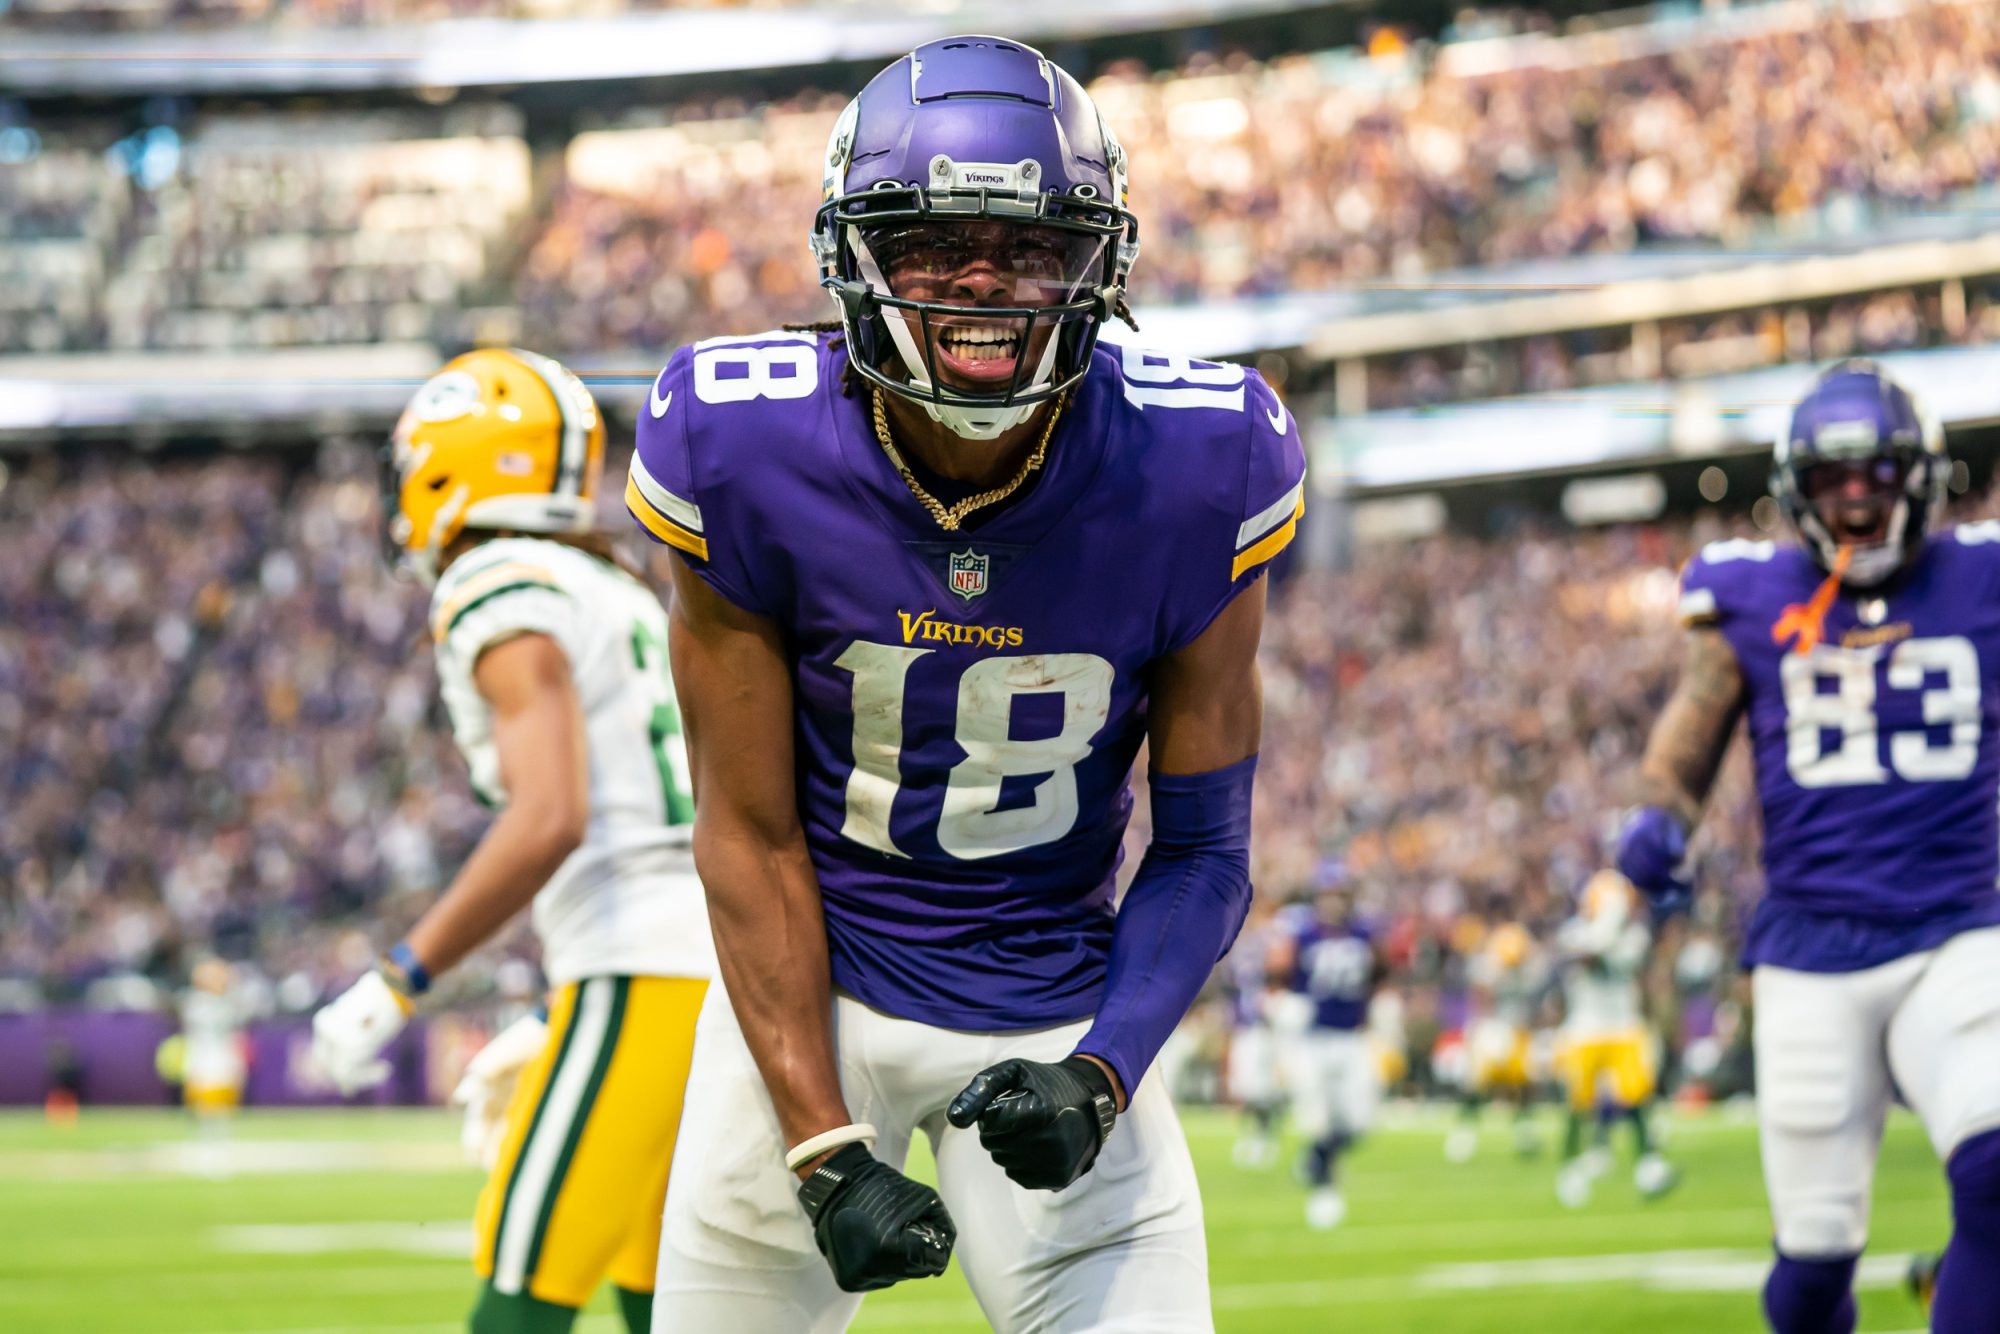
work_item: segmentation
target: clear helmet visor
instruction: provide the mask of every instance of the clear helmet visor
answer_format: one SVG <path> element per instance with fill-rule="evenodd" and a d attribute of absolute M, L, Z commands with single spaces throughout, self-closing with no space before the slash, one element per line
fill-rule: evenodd
<path fill-rule="evenodd" d="M 987 220 L 903 220 L 859 229 L 861 275 L 884 301 L 882 313 L 913 377 L 921 386 L 974 400 L 1003 395 L 1009 400 L 1044 386 L 1052 372 L 1057 336 L 1064 325 L 1086 320 L 1106 263 L 1108 238 L 1057 226 Z"/>
<path fill-rule="evenodd" d="M 1078 300 L 1102 272 L 1107 238 L 1060 227 L 987 220 L 895 222 L 862 229 L 862 239 L 880 270 L 886 295 L 910 301 L 979 307 L 1043 308 Z"/>

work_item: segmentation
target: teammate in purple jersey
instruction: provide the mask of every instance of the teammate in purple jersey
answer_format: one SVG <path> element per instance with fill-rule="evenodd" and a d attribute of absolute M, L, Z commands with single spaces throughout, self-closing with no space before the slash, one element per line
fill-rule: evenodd
<path fill-rule="evenodd" d="M 1753 970 L 1762 1149 L 1779 1254 L 1764 1291 L 1764 1312 L 1779 1334 L 1853 1330 L 1852 1272 L 1864 1242 L 1873 1169 L 1886 1109 L 1898 1092 L 1918 1114 L 1947 1169 L 1956 1221 L 1933 1306 L 1934 1329 L 1951 1334 L 1993 1330 L 2000 1305 L 2000 763 L 2000 528 L 1982 524 L 1936 533 L 1949 465 L 1941 438 L 1906 392 L 1871 362 L 1845 361 L 1827 371 L 1798 406 L 1774 457 L 1773 489 L 1799 540 L 1797 546 L 1735 541 L 1708 546 L 1684 573 L 1681 609 L 1690 633 L 1682 679 L 1652 735 L 1639 775 L 1642 798 L 1619 839 L 1618 869 L 1661 905 L 1685 896 L 1687 844 L 1739 716 L 1747 718 L 1764 821 L 1767 888 L 1747 935 L 1744 964 Z"/>
<path fill-rule="evenodd" d="M 873 80 L 836 123 L 812 247 L 841 316 L 839 331 L 711 340 L 674 356 L 643 414 L 626 500 L 647 531 L 678 550 L 672 648 L 700 798 L 695 838 L 729 1002 L 706 1011 L 661 1252 L 658 1328 L 778 1332 L 843 1329 L 865 1290 L 942 1271 L 953 1244 L 988 1319 L 1000 1330 L 1210 1330 L 1200 1198 L 1182 1132 L 1150 1064 L 1236 933 L 1248 902 L 1249 805 L 1262 708 L 1255 658 L 1263 611 L 1262 567 L 1291 540 L 1302 507 L 1304 461 L 1295 426 L 1271 391 L 1241 367 L 1096 348 L 1138 251 L 1121 150 L 1079 84 L 1028 47 L 969 36 L 923 46 Z M 1113 902 L 1131 767 L 1147 741 L 1154 839 L 1122 903 Z M 913 1133 L 926 1135 L 938 1159 L 938 1192 L 899 1172 Z"/>
<path fill-rule="evenodd" d="M 1274 953 L 1274 967 L 1303 1008 L 1301 1027 L 1288 1034 L 1286 1060 L 1296 1122 L 1307 1143 L 1303 1171 L 1309 1190 L 1306 1213 L 1308 1225 L 1319 1231 L 1337 1227 L 1346 1217 L 1346 1204 L 1335 1183 L 1338 1160 L 1371 1126 L 1380 1095 L 1380 1076 L 1366 1030 L 1370 1002 L 1385 971 L 1370 931 L 1356 915 L 1350 893 L 1335 885 L 1283 914 L 1286 933 Z"/>

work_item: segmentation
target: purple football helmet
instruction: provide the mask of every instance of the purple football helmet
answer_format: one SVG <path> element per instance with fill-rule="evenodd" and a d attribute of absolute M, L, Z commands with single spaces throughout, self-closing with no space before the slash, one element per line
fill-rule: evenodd
<path fill-rule="evenodd" d="M 1864 588 L 1882 583 L 1912 560 L 1943 512 L 1950 469 L 1940 429 L 1924 414 L 1914 397 L 1872 360 L 1849 358 L 1825 370 L 1798 405 L 1774 452 L 1771 491 L 1810 554 L 1824 568 L 1831 570 L 1843 546 L 1850 552 L 1843 582 Z"/>
<path fill-rule="evenodd" d="M 853 365 L 870 383 L 924 405 L 932 417 L 965 438 L 991 440 L 1082 379 L 1101 326 L 1115 312 L 1138 250 L 1136 218 L 1126 209 L 1126 155 L 1080 84 L 1029 46 L 987 35 L 928 42 L 883 71 L 844 109 L 828 144 L 823 203 L 817 214 L 811 243 L 822 281 L 840 308 Z"/>

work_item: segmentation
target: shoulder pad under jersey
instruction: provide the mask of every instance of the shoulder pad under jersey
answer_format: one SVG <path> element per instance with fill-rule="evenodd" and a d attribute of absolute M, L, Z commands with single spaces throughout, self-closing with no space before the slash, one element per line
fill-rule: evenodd
<path fill-rule="evenodd" d="M 434 644 L 470 661 L 497 639 L 526 632 L 546 633 L 560 640 L 574 611 L 574 600 L 560 578 L 561 550 L 554 543 L 530 538 L 499 538 L 482 543 L 452 562 L 439 578 L 431 599 L 430 628 Z"/>
<path fill-rule="evenodd" d="M 1774 541 L 1736 538 L 1709 543 L 1688 562 L 1681 574 L 1678 613 L 1683 626 L 1693 627 L 1721 625 L 1733 607 L 1741 602 L 1740 589 L 1774 561 L 1779 551 Z"/>
<path fill-rule="evenodd" d="M 824 426 L 815 397 L 829 387 L 825 339 L 815 333 L 777 332 L 709 339 L 678 350 L 655 382 L 641 411 L 625 498 L 628 511 L 651 537 L 678 550 L 701 577 L 732 603 L 758 614 L 770 614 L 770 599 L 758 585 L 756 500 L 783 473 L 789 446 Z"/>
<path fill-rule="evenodd" d="M 1294 539 L 1306 502 L 1306 460 L 1297 422 L 1258 372 L 1233 363 L 1200 361 L 1133 347 L 1101 349 L 1099 356 L 1115 362 L 1121 410 L 1141 439 L 1140 463 L 1150 504 L 1173 545 L 1164 555 L 1179 566 L 1177 577 L 1189 593 L 1169 639 L 1176 646 L 1189 642 Z"/>

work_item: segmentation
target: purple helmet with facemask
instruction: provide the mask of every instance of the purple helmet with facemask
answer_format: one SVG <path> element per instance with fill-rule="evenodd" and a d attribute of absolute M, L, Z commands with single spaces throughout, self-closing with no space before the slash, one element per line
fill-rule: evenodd
<path fill-rule="evenodd" d="M 1101 326 L 1117 308 L 1138 249 L 1136 221 L 1126 207 L 1126 156 L 1081 85 L 1029 46 L 989 36 L 965 36 L 925 44 L 878 75 L 844 110 L 829 141 L 823 202 L 811 240 L 822 281 L 839 304 L 853 365 L 873 385 L 923 404 L 933 418 L 963 437 L 991 440 L 1082 379 Z"/>
<path fill-rule="evenodd" d="M 1776 444 L 1770 489 L 1816 563 L 1831 571 L 1843 547 L 1850 552 L 1842 582 L 1866 588 L 1884 582 L 1912 560 L 1943 512 L 1950 469 L 1941 431 L 1908 392 L 1871 359 L 1848 359 L 1825 370 L 1795 409 L 1787 432 Z"/>

